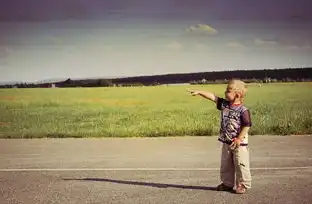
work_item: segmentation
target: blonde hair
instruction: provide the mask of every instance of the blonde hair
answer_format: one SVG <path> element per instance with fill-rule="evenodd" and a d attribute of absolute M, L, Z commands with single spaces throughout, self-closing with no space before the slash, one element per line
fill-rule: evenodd
<path fill-rule="evenodd" d="M 232 90 L 233 91 L 238 95 L 241 102 L 242 104 L 244 99 L 244 98 L 247 92 L 247 87 L 245 83 L 245 82 L 242 81 L 237 79 L 233 79 L 228 82 L 228 89 Z"/>

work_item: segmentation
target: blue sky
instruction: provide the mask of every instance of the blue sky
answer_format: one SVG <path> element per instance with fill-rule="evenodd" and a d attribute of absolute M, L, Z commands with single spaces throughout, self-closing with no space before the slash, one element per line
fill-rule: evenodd
<path fill-rule="evenodd" d="M 125 1 L 119 0 L 94 1 L 72 0 L 64 1 L 33 0 L 23 1 L 13 0 L 9 1 L 3 0 L 0 4 L 0 82 L 19 81 L 31 82 L 54 78 L 79 78 L 144 75 L 174 73 L 244 69 L 282 68 L 312 66 L 312 15 L 308 8 L 312 6 L 307 0 L 262 1 L 248 0 L 227 1 L 223 0 L 194 0 L 192 4 L 185 0 L 160 0 L 156 1 L 142 0 Z"/>

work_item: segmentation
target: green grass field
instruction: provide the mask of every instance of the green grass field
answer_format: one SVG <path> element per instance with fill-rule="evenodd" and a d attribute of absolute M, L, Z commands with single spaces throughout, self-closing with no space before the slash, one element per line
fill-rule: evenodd
<path fill-rule="evenodd" d="M 220 121 L 219 112 L 216 108 L 215 104 L 199 96 L 191 96 L 185 89 L 190 88 L 211 91 L 223 97 L 226 85 L 192 85 L 188 86 L 129 87 L 93 88 L 35 89 L 0 89 L 0 137 L 5 138 L 57 137 L 96 137 L 175 136 L 194 135 L 201 136 L 218 134 Z M 312 134 L 312 97 L 311 93 L 312 83 L 295 83 L 293 84 L 265 84 L 260 87 L 256 86 L 250 86 L 244 103 L 249 107 L 252 114 L 253 125 L 250 135 L 269 134 Z"/>

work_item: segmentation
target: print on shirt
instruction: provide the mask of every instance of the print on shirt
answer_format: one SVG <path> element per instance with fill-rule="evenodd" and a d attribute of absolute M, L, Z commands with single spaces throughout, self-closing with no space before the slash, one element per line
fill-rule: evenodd
<path fill-rule="evenodd" d="M 248 110 L 244 105 L 240 105 L 230 106 L 229 101 L 226 100 L 222 98 L 218 99 L 217 107 L 221 112 L 221 124 L 220 131 L 219 140 L 229 143 L 231 143 L 233 138 L 237 137 L 240 132 L 240 130 L 241 126 L 244 121 L 242 121 L 242 114 L 247 110 Z M 247 139 L 247 135 L 245 139 L 244 138 L 244 143 L 248 143 Z"/>
<path fill-rule="evenodd" d="M 220 139 L 224 141 L 230 141 L 235 137 L 237 136 L 240 128 L 240 118 L 239 113 L 238 111 L 227 108 L 224 108 L 222 112 L 222 118 L 221 133 L 221 137 Z"/>

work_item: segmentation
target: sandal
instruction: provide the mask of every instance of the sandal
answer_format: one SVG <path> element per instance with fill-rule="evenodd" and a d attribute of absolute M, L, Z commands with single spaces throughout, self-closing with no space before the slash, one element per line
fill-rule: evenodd
<path fill-rule="evenodd" d="M 233 188 L 225 185 L 225 184 L 222 183 L 216 187 L 216 190 L 219 191 L 233 191 Z"/>
<path fill-rule="evenodd" d="M 246 189 L 244 185 L 238 185 L 235 191 L 237 194 L 241 194 L 245 193 L 247 189 Z"/>

